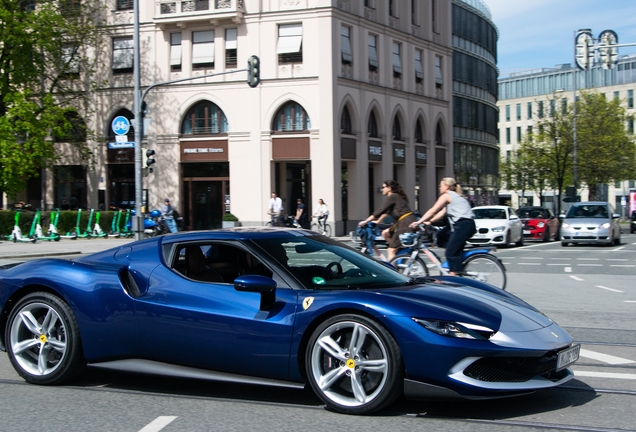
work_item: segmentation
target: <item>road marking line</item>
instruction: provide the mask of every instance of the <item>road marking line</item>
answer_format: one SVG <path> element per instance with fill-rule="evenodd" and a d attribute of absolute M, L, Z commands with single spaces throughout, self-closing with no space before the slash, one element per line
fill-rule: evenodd
<path fill-rule="evenodd" d="M 540 263 L 517 263 L 517 265 L 524 265 L 535 266 L 539 266 L 542 264 Z"/>
<path fill-rule="evenodd" d="M 622 293 L 625 291 L 621 291 L 619 290 L 597 285 L 596 287 L 602 289 L 614 292 Z"/>
<path fill-rule="evenodd" d="M 611 250 L 612 251 L 619 251 L 625 248 L 624 246 L 620 247 L 619 247 L 615 249 Z"/>
<path fill-rule="evenodd" d="M 577 258 L 577 261 L 582 260 L 594 261 L 598 261 L 601 259 L 595 258 Z"/>
<path fill-rule="evenodd" d="M 636 363 L 636 361 L 615 356 L 605 354 L 596 352 L 581 348 L 580 352 L 580 356 L 592 359 L 601 361 L 608 364 L 614 365 L 618 365 Z"/>
<path fill-rule="evenodd" d="M 610 265 L 610 267 L 627 267 L 631 268 L 636 267 L 636 265 Z"/>
<path fill-rule="evenodd" d="M 606 259 L 606 261 L 630 261 L 627 259 Z"/>
<path fill-rule="evenodd" d="M 636 374 L 614 373 L 597 372 L 581 371 L 574 371 L 575 376 L 587 377 L 600 378 L 610 378 L 621 379 L 636 380 Z"/>
<path fill-rule="evenodd" d="M 577 266 L 584 266 L 597 267 L 601 267 L 604 265 L 600 264 L 577 264 Z"/>
<path fill-rule="evenodd" d="M 547 266 L 567 266 L 570 264 L 565 263 L 561 264 L 555 263 L 551 263 L 553 264 L 547 264 Z"/>
<path fill-rule="evenodd" d="M 161 430 L 177 418 L 177 416 L 159 416 L 154 420 L 143 428 L 138 431 L 140 432 L 157 432 Z"/>
<path fill-rule="evenodd" d="M 626 300 L 628 301 L 623 301 L 626 303 L 636 303 L 636 301 Z"/>
<path fill-rule="evenodd" d="M 527 257 L 524 259 L 535 260 L 542 260 L 545 258 L 539 257 Z"/>
<path fill-rule="evenodd" d="M 569 277 L 577 281 L 584 281 L 584 279 L 582 279 L 576 276 L 572 275 Z"/>
<path fill-rule="evenodd" d="M 570 260 L 573 258 L 560 258 L 557 257 L 553 258 L 550 259 L 554 260 Z"/>
<path fill-rule="evenodd" d="M 571 273 L 572 272 L 572 268 L 570 267 L 565 267 L 564 271 L 568 273 Z"/>

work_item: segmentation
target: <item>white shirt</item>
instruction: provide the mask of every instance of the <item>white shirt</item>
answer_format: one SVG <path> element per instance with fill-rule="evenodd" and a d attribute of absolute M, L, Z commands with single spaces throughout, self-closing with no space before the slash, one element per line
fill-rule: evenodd
<path fill-rule="evenodd" d="M 269 202 L 269 209 L 274 213 L 280 213 L 282 206 L 282 201 L 280 197 L 275 197 L 277 198 L 271 198 Z"/>

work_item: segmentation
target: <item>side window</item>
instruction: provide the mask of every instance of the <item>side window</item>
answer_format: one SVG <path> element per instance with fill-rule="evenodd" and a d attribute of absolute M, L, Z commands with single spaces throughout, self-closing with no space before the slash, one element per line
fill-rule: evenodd
<path fill-rule="evenodd" d="M 204 282 L 232 284 L 237 277 L 250 274 L 272 277 L 272 272 L 257 258 L 253 254 L 238 247 L 223 243 L 206 243 L 202 244 L 181 245 L 174 261 L 173 269 L 188 279 Z"/>

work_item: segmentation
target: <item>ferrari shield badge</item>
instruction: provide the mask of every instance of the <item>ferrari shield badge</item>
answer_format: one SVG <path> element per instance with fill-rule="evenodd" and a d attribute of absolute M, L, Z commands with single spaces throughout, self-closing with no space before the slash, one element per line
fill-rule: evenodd
<path fill-rule="evenodd" d="M 305 297 L 302 304 L 304 310 L 307 310 L 312 304 L 314 300 L 314 297 Z"/>

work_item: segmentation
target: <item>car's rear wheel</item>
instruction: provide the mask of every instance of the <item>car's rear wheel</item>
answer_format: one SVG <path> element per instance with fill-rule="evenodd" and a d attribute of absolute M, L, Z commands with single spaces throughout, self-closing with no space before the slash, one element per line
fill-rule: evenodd
<path fill-rule="evenodd" d="M 9 317 L 5 338 L 7 351 L 11 362 L 17 373 L 27 381 L 36 384 L 52 385 L 62 383 L 71 379 L 83 370 L 85 364 L 78 327 L 72 311 L 66 303 L 57 296 L 43 292 L 38 292 L 27 295 L 19 301 L 13 309 Z"/>
<path fill-rule="evenodd" d="M 393 337 L 382 327 L 374 321 L 362 316 L 348 314 L 333 317 L 322 323 L 311 336 L 306 353 L 306 366 L 309 383 L 319 398 L 335 411 L 350 414 L 366 414 L 382 409 L 398 398 L 402 394 L 404 370 L 400 349 Z"/>

